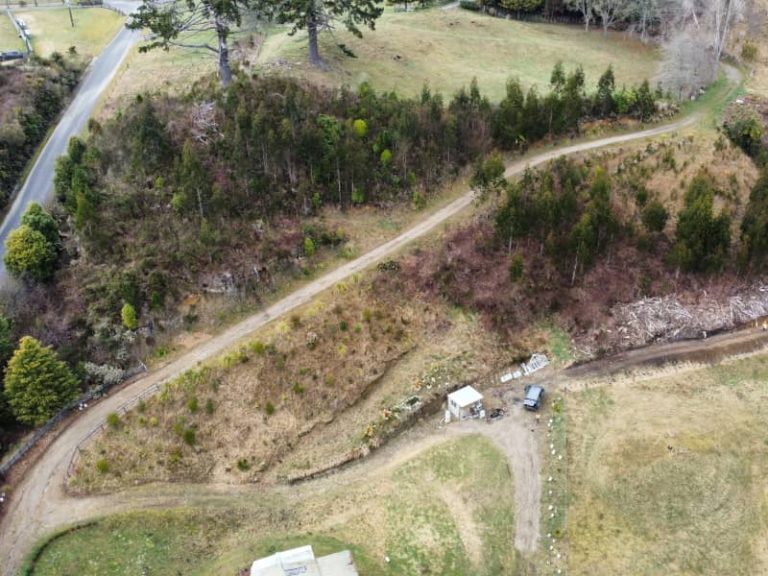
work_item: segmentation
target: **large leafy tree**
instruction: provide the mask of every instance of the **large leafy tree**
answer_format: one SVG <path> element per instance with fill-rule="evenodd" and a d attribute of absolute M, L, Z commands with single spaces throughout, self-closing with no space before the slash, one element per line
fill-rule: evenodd
<path fill-rule="evenodd" d="M 11 358 L 6 369 L 4 388 L 5 395 L 16 419 L 20 422 L 35 426 L 41 426 L 60 409 L 77 397 L 79 392 L 79 383 L 66 364 L 60 360 L 52 349 L 44 346 L 34 338 L 27 336 L 21 339 L 19 347 Z"/>
<path fill-rule="evenodd" d="M 7 268 L 13 275 L 21 277 L 29 277 L 37 281 L 45 281 L 51 278 L 55 269 L 57 255 L 55 246 L 50 243 L 44 234 L 27 225 L 23 224 L 10 233 L 5 244 L 6 252 L 4 258 L 4 262 Z"/>
<path fill-rule="evenodd" d="M 140 30 L 149 29 L 151 33 L 150 41 L 139 48 L 142 53 L 157 48 L 168 49 L 175 47 L 206 50 L 217 56 L 219 79 L 225 88 L 230 82 L 232 76 L 229 57 L 229 39 L 233 28 L 241 26 L 243 12 L 251 7 L 251 0 L 143 0 L 142 4 L 132 16 L 126 25 L 129 29 Z M 215 44 L 206 39 L 215 34 Z"/>
<path fill-rule="evenodd" d="M 278 22 L 292 24 L 291 35 L 302 29 L 307 29 L 309 46 L 309 61 L 313 66 L 322 67 L 323 63 L 319 53 L 318 34 L 320 30 L 332 30 L 336 23 L 340 23 L 355 36 L 362 37 L 361 25 L 374 29 L 376 19 L 382 14 L 383 9 L 376 0 L 277 0 L 276 7 L 276 18 Z M 343 51 L 350 52 L 344 45 L 338 45 Z"/>

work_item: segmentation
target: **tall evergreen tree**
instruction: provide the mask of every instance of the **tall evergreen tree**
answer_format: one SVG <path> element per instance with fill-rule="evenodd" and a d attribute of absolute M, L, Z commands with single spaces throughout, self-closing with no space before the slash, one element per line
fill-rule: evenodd
<path fill-rule="evenodd" d="M 29 336 L 25 336 L 7 366 L 4 383 L 4 392 L 15 417 L 18 421 L 29 425 L 38 426 L 42 425 L 60 409 L 77 397 L 79 392 L 79 383 L 66 364 L 60 360 L 50 347 L 45 347 L 37 340 Z"/>

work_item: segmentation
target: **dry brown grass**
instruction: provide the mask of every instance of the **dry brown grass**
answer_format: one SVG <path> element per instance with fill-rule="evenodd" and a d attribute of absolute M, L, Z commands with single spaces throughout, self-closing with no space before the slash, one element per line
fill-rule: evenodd
<path fill-rule="evenodd" d="M 407 410 L 399 418 L 393 409 L 415 393 L 426 401 L 453 385 L 486 371 L 496 361 L 500 350 L 494 338 L 484 333 L 472 318 L 457 313 L 451 317 L 443 307 L 400 299 L 400 295 L 377 289 L 379 275 L 374 274 L 372 280 L 351 280 L 289 318 L 267 327 L 255 340 L 206 367 L 180 377 L 162 393 L 124 416 L 119 425 L 106 430 L 83 453 L 70 486 L 77 491 L 107 490 L 139 482 L 177 480 L 231 482 L 271 481 L 305 475 L 346 459 L 364 454 L 407 419 Z"/>
<path fill-rule="evenodd" d="M 590 389 L 568 395 L 568 450 L 571 502 L 568 513 L 569 573 L 575 575 L 628 574 L 706 575 L 766 573 L 766 494 L 762 479 L 768 470 L 764 434 L 768 418 L 762 409 L 768 397 L 764 383 L 768 374 L 768 358 L 764 355 L 725 363 L 716 367 L 669 371 L 667 375 L 651 378 L 639 376 L 594 384 Z"/>

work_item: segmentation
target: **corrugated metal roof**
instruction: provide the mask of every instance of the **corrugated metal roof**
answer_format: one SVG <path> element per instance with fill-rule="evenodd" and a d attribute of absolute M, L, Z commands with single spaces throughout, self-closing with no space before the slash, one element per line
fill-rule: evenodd
<path fill-rule="evenodd" d="M 471 386 L 466 386 L 448 395 L 449 401 L 454 403 L 462 408 L 473 404 L 482 400 L 483 396 L 475 389 Z"/>

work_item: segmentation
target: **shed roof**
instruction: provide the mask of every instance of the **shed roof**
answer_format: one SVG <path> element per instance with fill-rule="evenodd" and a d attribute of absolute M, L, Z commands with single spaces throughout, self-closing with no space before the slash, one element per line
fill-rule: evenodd
<path fill-rule="evenodd" d="M 463 408 L 473 404 L 482 400 L 483 396 L 475 389 L 471 386 L 466 386 L 448 395 L 448 400 Z"/>

